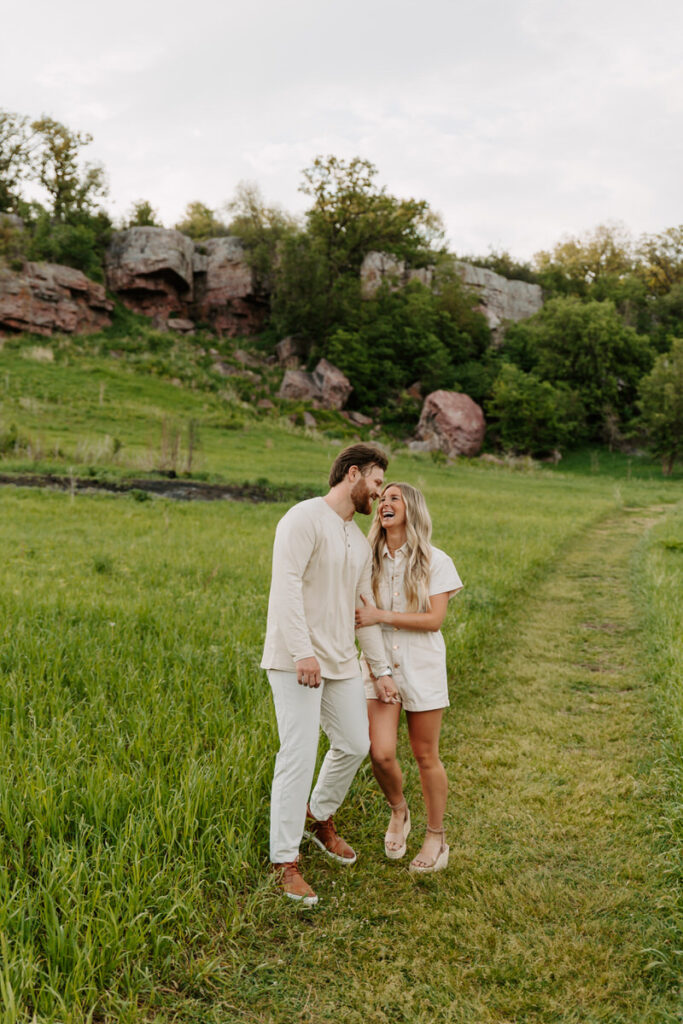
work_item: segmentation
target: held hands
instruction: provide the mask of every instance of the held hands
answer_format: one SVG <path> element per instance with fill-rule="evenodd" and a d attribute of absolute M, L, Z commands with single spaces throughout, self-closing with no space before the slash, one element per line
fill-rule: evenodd
<path fill-rule="evenodd" d="M 301 685 L 307 686 L 313 688 L 319 687 L 321 683 L 321 669 L 317 658 L 312 656 L 296 662 L 297 682 Z"/>
<path fill-rule="evenodd" d="M 386 704 L 396 703 L 400 703 L 401 699 L 396 688 L 394 681 L 391 676 L 383 676 L 378 678 L 373 678 L 373 683 L 379 700 Z"/>
<path fill-rule="evenodd" d="M 381 609 L 377 608 L 362 595 L 360 595 L 363 603 L 363 607 L 355 610 L 355 624 L 357 628 L 374 625 L 384 621 L 385 612 Z"/>

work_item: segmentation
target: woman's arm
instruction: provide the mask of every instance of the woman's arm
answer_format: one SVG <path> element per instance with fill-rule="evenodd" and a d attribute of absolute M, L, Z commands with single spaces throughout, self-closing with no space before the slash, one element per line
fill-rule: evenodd
<path fill-rule="evenodd" d="M 430 596 L 430 610 L 425 612 L 398 612 L 377 608 L 361 595 L 364 607 L 356 610 L 355 615 L 356 628 L 381 623 L 403 629 L 422 631 L 438 631 L 443 623 L 447 609 L 449 596 L 448 591 L 440 594 Z"/>

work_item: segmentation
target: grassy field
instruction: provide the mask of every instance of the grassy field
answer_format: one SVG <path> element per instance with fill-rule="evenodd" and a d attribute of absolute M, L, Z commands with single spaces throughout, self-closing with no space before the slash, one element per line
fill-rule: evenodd
<path fill-rule="evenodd" d="M 464 462 L 447 468 L 426 457 L 396 454 L 388 474 L 423 486 L 435 521 L 435 542 L 452 554 L 467 587 L 451 608 L 445 629 L 453 703 L 444 732 L 444 755 L 452 782 L 448 824 L 455 864 L 444 876 L 414 881 L 403 868 L 378 859 L 386 813 L 366 764 L 338 820 L 360 850 L 359 865 L 344 875 L 311 856 L 307 865 L 323 901 L 317 914 L 303 914 L 273 893 L 266 871 L 269 782 L 277 740 L 267 683 L 258 665 L 263 636 L 273 531 L 286 505 L 205 504 L 0 488 L 0 692 L 0 997 L 4 1022 L 323 1022 L 562 1022 L 679 1021 L 674 987 L 678 969 L 683 705 L 681 698 L 681 486 L 679 480 L 642 479 L 622 463 L 603 469 L 516 471 Z M 338 438 L 300 431 L 220 395 L 141 375 L 129 364 L 100 356 L 49 362 L 7 346 L 0 353 L 0 423 L 29 439 L 28 447 L 7 452 L 0 471 L 78 465 L 115 476 L 160 468 L 164 431 L 200 424 L 199 472 L 233 481 L 261 479 L 322 489 Z M 586 649 L 605 634 L 583 623 L 619 621 L 611 654 Z M 406 761 L 409 793 L 420 823 L 417 774 Z M 612 657 L 626 679 L 584 667 Z M 567 703 L 577 695 L 591 699 L 576 709 Z"/>

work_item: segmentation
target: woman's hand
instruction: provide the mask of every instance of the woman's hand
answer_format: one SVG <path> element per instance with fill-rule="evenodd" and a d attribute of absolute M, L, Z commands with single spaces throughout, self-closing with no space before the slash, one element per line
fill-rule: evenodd
<path fill-rule="evenodd" d="M 361 599 L 363 607 L 355 610 L 355 622 L 356 628 L 360 628 L 380 623 L 385 620 L 385 611 L 376 607 L 372 604 L 361 594 Z"/>

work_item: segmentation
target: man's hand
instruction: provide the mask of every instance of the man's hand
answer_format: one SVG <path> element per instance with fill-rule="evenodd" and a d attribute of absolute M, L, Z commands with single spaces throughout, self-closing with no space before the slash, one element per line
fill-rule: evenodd
<path fill-rule="evenodd" d="M 391 676 L 383 676 L 373 680 L 375 689 L 379 699 L 385 703 L 400 703 L 400 697 L 393 679 Z"/>
<path fill-rule="evenodd" d="M 313 688 L 319 687 L 321 683 L 321 669 L 317 658 L 312 656 L 296 662 L 297 681 L 299 684 Z"/>

